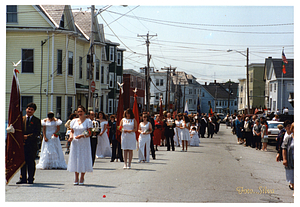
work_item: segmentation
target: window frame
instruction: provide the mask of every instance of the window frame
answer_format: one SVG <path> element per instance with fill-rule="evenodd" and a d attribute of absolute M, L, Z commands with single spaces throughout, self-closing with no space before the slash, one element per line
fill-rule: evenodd
<path fill-rule="evenodd" d="M 11 24 L 18 24 L 18 6 L 16 5 L 7 5 L 6 7 L 6 23 Z M 13 15 L 11 16 L 13 20 L 14 18 L 12 17 L 16 16 L 16 21 L 8 21 L 9 17 L 8 19 L 8 15 Z M 10 12 L 7 11 L 8 9 L 8 7 L 15 7 L 16 9 L 16 11 Z"/>
<path fill-rule="evenodd" d="M 57 49 L 57 73 L 58 75 L 62 75 L 62 67 L 63 61 L 62 60 L 63 50 L 61 49 Z M 60 56 L 62 57 L 60 58 L 59 57 L 59 52 L 61 52 Z M 60 59 L 60 61 L 58 60 Z"/>
<path fill-rule="evenodd" d="M 22 63 L 22 67 L 21 65 L 22 69 L 21 68 L 22 72 L 23 73 L 34 73 L 34 49 L 29 49 L 23 48 L 21 49 Z M 25 60 L 23 58 L 23 53 L 24 51 L 26 55 L 26 52 L 30 51 L 28 50 L 32 51 L 32 62 L 31 60 L 32 64 L 32 71 L 25 71 L 24 68 L 26 63 L 29 62 L 31 61 Z M 27 57 L 26 59 L 28 59 Z"/>
<path fill-rule="evenodd" d="M 68 51 L 68 75 L 73 76 L 73 72 L 74 62 L 74 55 L 72 51 Z M 72 58 L 70 62 L 70 54 L 72 54 Z"/>

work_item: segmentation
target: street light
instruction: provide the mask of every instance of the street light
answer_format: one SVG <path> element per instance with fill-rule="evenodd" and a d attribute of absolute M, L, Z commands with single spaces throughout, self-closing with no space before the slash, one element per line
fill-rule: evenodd
<path fill-rule="evenodd" d="M 235 50 L 228 49 L 227 52 L 231 52 L 233 51 L 238 53 L 246 57 L 247 62 L 246 67 L 246 77 L 247 93 L 246 92 L 247 100 L 247 111 L 248 115 L 250 112 L 250 108 L 249 105 L 250 107 L 249 94 L 249 48 L 247 48 L 247 53 L 245 54 L 239 51 Z"/>

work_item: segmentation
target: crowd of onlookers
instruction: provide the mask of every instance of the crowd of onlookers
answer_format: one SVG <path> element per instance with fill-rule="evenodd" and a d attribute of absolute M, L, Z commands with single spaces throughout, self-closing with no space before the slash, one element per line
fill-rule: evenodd
<path fill-rule="evenodd" d="M 268 129 L 269 125 L 266 118 L 263 116 L 259 117 L 256 115 L 248 116 L 240 114 L 236 116 L 235 115 L 229 116 L 228 114 L 225 118 L 226 128 L 231 127 L 233 133 L 237 138 L 237 143 L 246 147 L 251 147 L 257 149 L 255 150 L 267 151 L 267 147 L 269 140 L 269 136 Z M 282 161 L 286 171 L 286 179 L 289 183 L 289 187 L 292 191 L 294 188 L 294 122 L 289 120 L 285 120 L 282 124 L 277 125 L 279 132 L 275 140 L 276 142 L 276 149 L 277 153 L 276 160 L 278 162 Z M 280 121 L 279 117 L 276 113 L 272 121 Z"/>

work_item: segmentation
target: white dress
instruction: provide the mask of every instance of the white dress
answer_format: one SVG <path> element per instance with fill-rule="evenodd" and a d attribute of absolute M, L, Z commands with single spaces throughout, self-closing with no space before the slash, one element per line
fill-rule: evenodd
<path fill-rule="evenodd" d="M 178 128 L 181 126 L 181 122 L 183 121 L 179 120 L 181 121 L 175 120 L 175 125 L 176 127 L 174 129 L 174 133 L 175 131 L 174 136 L 174 141 L 176 146 L 179 146 L 181 143 L 181 136 L 180 138 L 181 134 L 181 130 L 183 129 Z"/>
<path fill-rule="evenodd" d="M 46 142 L 43 140 L 41 150 L 39 163 L 36 166 L 37 169 L 66 169 L 67 167 L 65 160 L 64 161 L 64 156 L 59 138 L 60 137 L 52 137 L 57 128 L 58 125 L 59 127 L 62 123 L 62 121 L 58 119 L 57 121 L 51 121 L 51 122 L 46 119 L 40 121 L 42 126 L 46 126 L 46 138 L 49 140 Z"/>
<path fill-rule="evenodd" d="M 181 140 L 189 141 L 190 139 L 189 130 L 186 128 L 182 129 L 181 130 Z M 186 123 L 186 126 L 189 126 L 189 123 Z M 184 123 L 182 121 L 181 125 L 183 126 Z"/>
<path fill-rule="evenodd" d="M 136 136 L 135 132 L 126 133 L 122 132 L 121 139 L 121 148 L 124 150 L 135 150 L 136 148 Z M 123 126 L 122 131 L 125 130 L 133 130 L 134 128 L 134 119 L 129 119 L 123 118 L 122 120 Z"/>
<path fill-rule="evenodd" d="M 198 135 L 197 131 L 193 130 L 191 130 L 190 135 L 191 133 L 192 137 L 190 141 L 190 146 L 199 146 L 200 140 L 198 136 Z"/>
<path fill-rule="evenodd" d="M 98 158 L 111 157 L 112 155 L 112 151 L 110 146 L 110 142 L 107 133 L 107 128 L 101 137 L 99 134 L 97 137 L 98 141 L 96 153 L 96 157 Z M 100 123 L 101 131 L 101 133 L 104 128 L 104 125 L 108 125 L 108 121 L 104 121 Z"/>
<path fill-rule="evenodd" d="M 150 139 L 150 134 L 140 134 L 139 137 L 139 149 L 138 153 L 139 157 L 139 161 L 143 161 L 149 162 L 150 152 L 150 143 L 151 137 Z M 143 122 L 140 123 L 141 131 L 145 132 L 150 129 L 149 121 L 145 126 Z M 146 148 L 146 156 L 145 153 L 145 146 Z"/>
<path fill-rule="evenodd" d="M 79 125 L 78 120 L 80 120 L 76 118 L 71 121 L 70 128 L 74 130 L 73 139 L 71 143 L 69 158 L 67 170 L 71 172 L 76 172 L 80 173 L 91 172 L 93 171 L 91 150 L 90 139 L 89 137 L 84 137 L 79 139 L 75 139 L 76 136 L 83 134 L 84 131 L 90 128 L 92 128 L 92 122 L 90 119 L 86 119 L 84 122 Z"/>

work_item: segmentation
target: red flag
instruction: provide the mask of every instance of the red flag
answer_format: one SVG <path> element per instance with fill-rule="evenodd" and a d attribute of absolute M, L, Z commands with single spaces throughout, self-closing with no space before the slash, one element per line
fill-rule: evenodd
<path fill-rule="evenodd" d="M 135 117 L 135 119 L 137 123 L 138 126 L 139 124 L 139 113 L 138 109 L 137 98 L 136 99 L 137 95 L 135 93 L 134 96 L 134 100 L 133 109 L 133 113 Z M 136 140 L 138 141 L 139 136 L 139 132 L 138 131 L 134 132 L 136 133 Z"/>
<path fill-rule="evenodd" d="M 282 50 L 282 70 L 283 74 L 286 74 L 286 69 L 285 64 L 289 63 L 288 62 L 284 53 L 284 50 Z"/>
<path fill-rule="evenodd" d="M 118 102 L 117 115 L 117 119 L 116 126 L 119 126 L 120 124 L 121 119 L 122 121 L 124 110 L 123 94 L 123 91 L 120 87 L 119 101 Z M 118 130 L 116 132 L 116 138 L 119 143 L 121 143 L 121 132 L 122 131 Z"/>
<path fill-rule="evenodd" d="M 12 125 L 15 131 L 16 132 L 7 133 L 6 143 L 5 160 L 6 180 L 6 184 L 8 184 L 10 180 L 14 175 L 25 163 L 24 147 L 23 142 L 22 119 L 22 112 L 20 102 L 20 96 L 19 85 L 17 75 L 14 69 L 13 76 L 11 92 L 9 109 L 8 120 L 8 126 Z"/>

